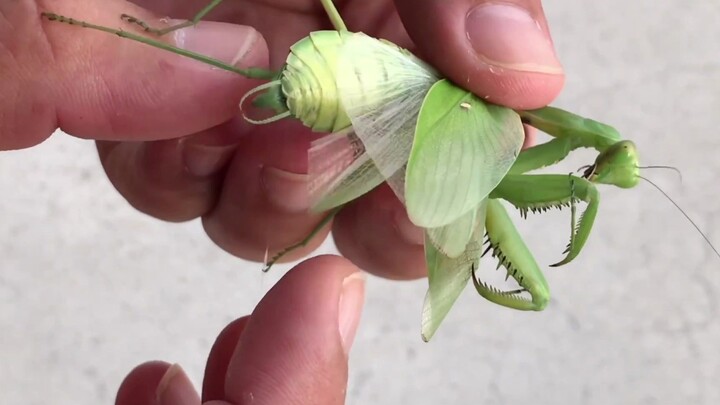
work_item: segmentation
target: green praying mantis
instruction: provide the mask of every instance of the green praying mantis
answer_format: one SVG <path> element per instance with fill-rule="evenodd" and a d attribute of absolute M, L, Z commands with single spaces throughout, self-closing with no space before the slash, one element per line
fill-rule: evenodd
<path fill-rule="evenodd" d="M 548 284 L 534 257 L 515 228 L 501 199 L 518 208 L 523 216 L 553 208 L 570 207 L 571 230 L 565 258 L 552 266 L 566 265 L 578 256 L 589 237 L 598 211 L 599 195 L 596 183 L 632 189 L 642 179 L 636 146 L 609 126 L 551 106 L 531 111 L 518 111 L 488 103 L 441 76 L 433 67 L 393 43 L 348 30 L 332 0 L 320 0 L 335 30 L 313 32 L 293 45 L 280 72 L 260 68 L 240 69 L 214 59 L 159 42 L 147 36 L 101 26 L 48 12 L 42 14 L 47 19 L 103 31 L 163 49 L 251 78 L 269 80 L 243 96 L 241 107 L 251 98 L 253 105 L 273 111 L 273 117 L 257 120 L 245 116 L 248 121 L 260 125 L 291 117 L 315 131 L 329 134 L 312 143 L 308 156 L 309 193 L 313 211 L 329 213 L 306 238 L 276 254 L 266 265 L 265 271 L 288 251 L 307 244 L 343 206 L 386 182 L 406 207 L 410 221 L 424 230 L 429 286 L 423 306 L 421 336 L 429 342 L 470 279 L 478 293 L 491 302 L 514 309 L 539 311 L 545 309 L 550 297 Z M 585 166 L 581 174 L 529 174 L 533 171 L 559 163 L 577 148 L 591 148 L 599 153 L 593 163 Z M 502 290 L 480 280 L 476 272 L 481 258 L 489 252 L 518 284 L 517 290 Z M 223 0 L 213 0 L 190 21 L 158 30 L 127 14 L 122 19 L 156 36 L 194 25 Z M 554 137 L 550 141 L 522 151 L 525 123 Z M 586 203 L 585 211 L 577 216 L 578 203 Z"/>

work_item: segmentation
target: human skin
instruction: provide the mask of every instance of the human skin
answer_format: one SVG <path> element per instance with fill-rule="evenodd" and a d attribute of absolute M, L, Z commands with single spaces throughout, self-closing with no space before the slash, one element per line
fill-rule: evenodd
<path fill-rule="evenodd" d="M 196 405 L 202 402 L 215 405 L 266 404 L 308 404 L 331 405 L 344 403 L 348 374 L 348 353 L 352 344 L 362 308 L 364 291 L 364 275 L 346 259 L 334 256 L 320 256 L 301 263 L 285 275 L 264 297 L 250 316 L 242 317 L 231 323 L 220 333 L 210 351 L 206 365 L 201 393 L 197 393 L 191 382 L 179 366 L 160 361 L 146 362 L 133 369 L 120 385 L 116 399 L 116 405 Z"/>

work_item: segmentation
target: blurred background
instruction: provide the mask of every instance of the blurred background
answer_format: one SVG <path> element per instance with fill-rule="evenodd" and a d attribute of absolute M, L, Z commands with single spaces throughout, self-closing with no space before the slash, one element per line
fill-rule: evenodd
<path fill-rule="evenodd" d="M 552 293 L 551 305 L 542 313 L 515 312 L 490 303 L 468 288 L 430 344 L 422 343 L 419 333 L 421 308 L 427 281 L 393 282 L 370 277 L 364 316 L 351 354 L 348 404 L 497 404 L 720 403 L 720 316 L 720 261 L 680 213 L 651 186 L 644 184 L 630 191 L 604 187 L 598 221 L 583 254 L 570 265 L 555 269 L 546 266 L 560 258 L 568 237 L 568 211 L 515 220 L 546 274 Z M 111 404 L 120 381 L 133 366 L 150 358 L 182 363 L 199 387 L 206 356 L 215 336 L 227 322 L 248 312 L 290 266 L 276 267 L 270 274 L 261 274 L 259 265 L 233 258 L 208 241 L 198 221 L 178 225 L 160 222 L 134 211 L 111 186 L 101 170 L 92 143 L 58 134 L 39 147 L 0 155 L 0 404 L 59 404 Z M 601 2 L 548 0 L 544 4 L 556 46 L 567 73 L 566 89 L 554 105 L 612 124 L 639 146 L 643 164 L 675 165 L 684 173 L 682 182 L 670 171 L 644 172 L 672 195 L 716 244 L 720 245 L 719 159 L 720 145 L 716 121 L 720 111 L 720 3 L 707 1 L 609 0 Z M 567 173 L 588 162 L 591 153 L 579 153 L 552 172 Z M 496 264 L 487 259 L 482 266 L 489 271 Z M 320 251 L 334 252 L 331 240 Z"/>

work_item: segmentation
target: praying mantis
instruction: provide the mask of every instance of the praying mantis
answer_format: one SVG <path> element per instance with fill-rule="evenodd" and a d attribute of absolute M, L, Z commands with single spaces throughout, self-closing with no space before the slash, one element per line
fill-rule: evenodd
<path fill-rule="evenodd" d="M 305 239 L 277 254 L 266 264 L 265 271 L 287 251 L 307 243 L 343 207 L 386 181 L 406 207 L 410 221 L 424 230 L 429 286 L 423 306 L 421 336 L 429 342 L 470 280 L 479 294 L 491 302 L 517 310 L 542 311 L 550 300 L 549 287 L 537 262 L 512 223 L 502 199 L 517 208 L 525 217 L 528 212 L 541 212 L 551 208 L 570 207 L 571 233 L 565 257 L 553 266 L 567 265 L 579 255 L 592 231 L 599 204 L 598 183 L 631 189 L 641 181 L 638 153 L 632 141 L 622 139 L 618 131 L 607 125 L 551 106 L 525 112 L 491 104 L 442 77 L 433 67 L 393 43 L 349 31 L 331 0 L 320 0 L 335 30 L 313 32 L 292 46 L 284 67 L 278 72 L 258 68 L 240 69 L 217 60 L 164 44 L 146 36 L 93 24 L 48 12 L 42 14 L 50 20 L 96 29 L 177 53 L 250 78 L 269 80 L 246 94 L 240 108 L 249 101 L 276 114 L 268 119 L 245 118 L 258 126 L 286 118 L 296 118 L 312 130 L 328 134 L 313 143 L 308 153 L 312 211 L 329 213 Z M 594 148 L 598 157 L 579 174 L 531 174 L 536 170 L 555 165 L 577 148 Z M 489 252 L 518 284 L 517 290 L 502 290 L 482 281 L 476 273 L 482 258 Z M 190 21 L 158 30 L 129 15 L 121 18 L 151 34 L 162 35 L 197 23 L 223 0 L 213 0 Z M 550 141 L 522 151 L 525 123 L 552 136 Z M 586 203 L 585 211 L 577 215 L 579 202 Z"/>

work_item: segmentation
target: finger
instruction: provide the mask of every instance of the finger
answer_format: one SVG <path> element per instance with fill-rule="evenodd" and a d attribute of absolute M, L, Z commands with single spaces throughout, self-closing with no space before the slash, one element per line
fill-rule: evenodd
<path fill-rule="evenodd" d="M 158 361 L 144 363 L 136 367 L 125 377 L 118 390 L 115 403 L 117 405 L 152 405 L 156 403 L 156 391 L 159 384 L 165 374 L 171 366 L 171 364 Z"/>
<path fill-rule="evenodd" d="M 524 143 L 523 144 L 522 149 L 526 149 L 536 145 L 537 141 L 537 129 L 528 125 L 523 124 L 525 135 Z"/>
<path fill-rule="evenodd" d="M 259 261 L 305 238 L 321 220 L 324 214 L 309 214 L 307 163 L 307 152 L 311 141 L 319 136 L 295 121 L 288 121 L 258 127 L 251 135 L 242 138 L 224 179 L 220 196 L 214 209 L 202 218 L 207 235 L 219 246 L 238 257 Z M 315 249 L 323 240 L 329 231 L 329 227 L 313 239 L 309 245 L 290 253 L 284 260 L 295 260 Z"/>
<path fill-rule="evenodd" d="M 182 405 L 189 402 L 178 402 L 180 397 L 184 401 L 190 400 L 189 404 L 200 403 L 195 391 L 186 375 L 178 365 L 173 366 L 168 363 L 156 361 L 141 364 L 129 373 L 120 386 L 116 400 L 116 405 L 160 405 L 156 401 L 160 392 L 168 405 Z M 212 348 L 207 362 L 203 384 L 203 402 L 222 399 L 224 395 L 224 381 L 228 365 L 249 317 L 244 317 L 231 322 L 219 335 Z"/>
<path fill-rule="evenodd" d="M 321 256 L 301 263 L 282 278 L 263 299 L 252 314 L 230 363 L 225 382 L 226 401 L 231 403 L 276 404 L 300 404 L 339 405 L 344 403 L 347 380 L 347 354 L 351 346 L 360 316 L 364 292 L 364 279 L 355 267 L 347 260 L 333 256 Z"/>
<path fill-rule="evenodd" d="M 167 221 L 184 221 L 203 216 L 206 232 L 220 247 L 240 257 L 258 261 L 305 238 L 322 218 L 322 214 L 308 214 L 307 179 L 307 150 L 311 140 L 318 136 L 297 123 L 287 121 L 271 125 L 254 128 L 250 135 L 248 123 L 238 119 L 184 139 L 139 143 L 98 142 L 98 147 L 102 163 L 111 181 L 132 206 L 145 213 Z M 292 252 L 283 260 L 294 260 L 307 254 L 321 243 L 329 231 L 329 226 L 306 247 Z"/>
<path fill-rule="evenodd" d="M 364 270 L 379 276 L 392 279 L 413 279 L 427 276 L 427 271 L 424 259 L 423 236 L 422 230 L 411 223 L 407 216 L 405 208 L 395 196 L 389 187 L 384 184 L 346 207 L 335 218 L 333 226 L 333 237 L 338 250 L 347 258 Z"/>
<path fill-rule="evenodd" d="M 227 325 L 219 335 L 212 347 L 206 365 L 202 391 L 202 401 L 222 400 L 225 396 L 224 385 L 228 367 L 231 359 L 240 339 L 242 333 L 250 317 L 246 316 L 238 319 Z"/>
<path fill-rule="evenodd" d="M 248 133 L 248 125 L 241 118 L 236 119 L 185 138 L 148 142 L 98 142 L 97 146 L 101 162 L 109 179 L 115 187 L 131 205 L 140 211 L 166 221 L 185 221 L 197 218 L 209 212 L 216 204 L 223 178 L 223 173 L 235 151 L 240 138 Z"/>
<path fill-rule="evenodd" d="M 130 372 L 120 386 L 116 399 L 116 405 L 200 405 L 200 399 L 191 382 L 186 374 L 178 364 L 173 365 L 163 362 L 156 361 L 141 364 Z"/>
<path fill-rule="evenodd" d="M 21 49 L 0 78 L 0 94 L 18 96 L 0 98 L 0 149 L 26 147 L 42 141 L 58 127 L 73 135 L 97 139 L 130 140 L 164 139 L 193 133 L 218 124 L 236 114 L 239 98 L 257 82 L 196 61 L 109 34 L 51 21 L 40 17 L 40 11 L 50 11 L 137 33 L 138 27 L 119 21 L 120 13 L 133 14 L 152 25 L 163 26 L 159 19 L 129 2 L 118 1 L 76 1 L 53 2 L 52 9 L 38 10 L 32 6 L 33 2 L 3 2 L 0 9 L 3 15 L 14 20 L 20 32 L 0 29 L 0 46 L 4 49 Z M 240 67 L 267 65 L 267 49 L 263 39 L 252 27 L 208 22 L 163 36 L 160 40 L 183 48 L 210 56 Z"/>
<path fill-rule="evenodd" d="M 451 79 L 474 93 L 495 103 L 519 109 L 539 108 L 548 104 L 559 94 L 564 82 L 564 74 L 556 55 L 540 0 L 508 0 L 504 1 L 482 0 L 461 0 L 449 2 L 442 0 L 395 0 L 396 6 L 409 34 L 424 57 Z"/>

